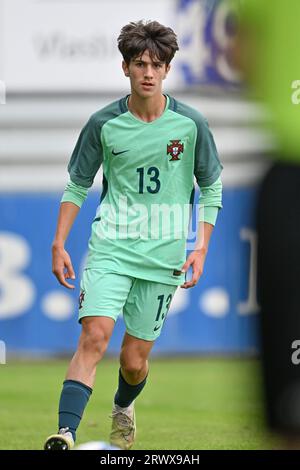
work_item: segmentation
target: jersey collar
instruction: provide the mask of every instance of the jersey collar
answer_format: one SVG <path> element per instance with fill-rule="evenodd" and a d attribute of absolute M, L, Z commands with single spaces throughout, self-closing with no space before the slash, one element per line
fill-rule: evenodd
<path fill-rule="evenodd" d="M 128 108 L 128 101 L 130 94 L 129 94 L 124 97 L 120 99 L 119 104 L 120 109 L 122 113 L 129 113 L 130 116 L 135 120 L 143 124 L 149 125 L 154 123 L 161 119 L 165 114 L 171 106 L 173 99 L 166 94 L 163 95 L 166 97 L 166 101 L 165 108 L 162 114 L 156 119 L 154 121 L 148 122 L 143 121 L 138 118 L 131 113 Z"/>

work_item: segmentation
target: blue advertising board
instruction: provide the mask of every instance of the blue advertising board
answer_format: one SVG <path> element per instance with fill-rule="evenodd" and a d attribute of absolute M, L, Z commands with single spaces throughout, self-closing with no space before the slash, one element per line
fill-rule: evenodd
<path fill-rule="evenodd" d="M 37 355 L 70 353 L 75 350 L 81 328 L 77 322 L 79 287 L 80 277 L 84 264 L 91 225 L 99 199 L 99 194 L 91 191 L 75 222 L 66 245 L 76 272 L 75 291 L 68 290 L 59 284 L 52 273 L 51 262 L 51 244 L 55 231 L 61 193 L 29 193 L 1 194 L 0 202 L 0 340 L 4 342 L 8 352 L 28 353 Z M 257 188 L 224 188 L 223 207 L 220 213 L 211 241 L 203 275 L 196 287 L 187 290 L 178 288 L 161 335 L 154 348 L 153 353 L 165 354 L 200 353 L 251 353 L 258 350 L 258 308 L 256 296 L 256 264 L 255 205 Z M 125 329 L 121 315 L 117 323 L 107 352 L 118 353 Z"/>

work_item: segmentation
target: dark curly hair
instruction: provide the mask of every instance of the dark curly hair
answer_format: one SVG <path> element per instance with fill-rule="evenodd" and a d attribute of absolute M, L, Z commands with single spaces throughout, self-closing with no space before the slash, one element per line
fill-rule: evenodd
<path fill-rule="evenodd" d="M 170 63 L 179 47 L 178 48 L 177 37 L 172 29 L 161 24 L 156 21 L 145 21 L 141 20 L 136 22 L 131 22 L 123 27 L 118 38 L 118 47 L 127 65 L 129 65 L 131 59 L 141 56 L 148 49 L 151 60 L 158 59 L 167 65 Z"/>

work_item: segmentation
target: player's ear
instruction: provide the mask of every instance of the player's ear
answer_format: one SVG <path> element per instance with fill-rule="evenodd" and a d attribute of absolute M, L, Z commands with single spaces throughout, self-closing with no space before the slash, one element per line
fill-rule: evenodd
<path fill-rule="evenodd" d="M 171 65 L 169 64 L 165 66 L 165 74 L 163 79 L 165 79 L 167 76 L 171 67 Z"/>
<path fill-rule="evenodd" d="M 129 68 L 126 62 L 123 59 L 122 64 L 122 68 L 124 72 L 124 75 L 127 77 L 129 77 Z"/>

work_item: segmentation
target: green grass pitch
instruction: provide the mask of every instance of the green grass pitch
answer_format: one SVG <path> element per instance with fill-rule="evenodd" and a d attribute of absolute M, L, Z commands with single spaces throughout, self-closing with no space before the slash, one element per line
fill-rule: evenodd
<path fill-rule="evenodd" d="M 184 449 L 276 449 L 274 440 L 264 431 L 264 418 L 262 401 L 260 395 L 260 371 L 258 361 L 253 359 L 178 358 L 166 359 L 151 358 L 150 363 L 150 371 L 147 385 L 136 401 L 137 421 L 137 439 L 134 449 Z M 57 408 L 61 388 L 68 362 L 63 360 L 53 360 L 40 362 L 16 361 L 0 366 L 1 385 L 0 390 L 1 416 L 0 439 L 1 449 L 41 449 L 45 438 L 50 434 L 57 431 Z M 118 360 L 107 358 L 98 365 L 96 385 L 77 434 L 77 444 L 93 440 L 108 441 L 112 400 L 117 386 Z"/>

